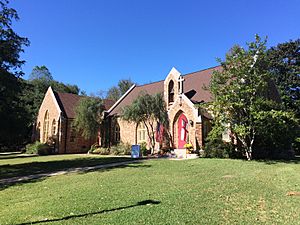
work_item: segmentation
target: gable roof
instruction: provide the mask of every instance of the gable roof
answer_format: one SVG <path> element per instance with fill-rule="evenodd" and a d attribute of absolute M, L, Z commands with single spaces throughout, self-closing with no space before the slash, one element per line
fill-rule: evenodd
<path fill-rule="evenodd" d="M 61 109 L 67 118 L 71 119 L 75 118 L 75 108 L 78 104 L 80 100 L 87 96 L 82 96 L 74 94 L 69 93 L 55 92 L 54 90 L 54 94 L 59 105 Z M 112 100 L 107 99 L 103 99 L 105 110 L 109 109 L 114 103 L 114 101 Z"/>
<path fill-rule="evenodd" d="M 207 90 L 204 89 L 205 86 L 208 87 L 212 74 L 214 70 L 220 70 L 223 68 L 220 66 L 214 67 L 191 73 L 183 75 L 184 80 L 183 85 L 183 89 L 186 96 L 194 103 L 204 102 L 208 102 L 212 100 L 211 97 L 211 93 Z M 118 105 L 114 106 L 114 108 L 109 110 L 109 115 L 119 114 L 122 112 L 122 108 L 127 105 L 130 105 L 141 93 L 145 92 L 151 95 L 164 92 L 164 80 L 155 82 L 143 85 L 137 86 L 130 91 L 123 99 Z"/>

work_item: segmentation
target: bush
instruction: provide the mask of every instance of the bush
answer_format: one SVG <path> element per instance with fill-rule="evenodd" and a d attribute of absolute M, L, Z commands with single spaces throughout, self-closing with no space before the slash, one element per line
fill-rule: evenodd
<path fill-rule="evenodd" d="M 142 142 L 140 145 L 140 149 L 143 156 L 147 156 L 148 154 L 147 143 L 146 142 Z"/>
<path fill-rule="evenodd" d="M 99 144 L 97 143 L 93 143 L 95 144 L 91 145 L 89 152 L 91 151 L 92 152 L 98 148 L 100 148 Z"/>
<path fill-rule="evenodd" d="M 110 153 L 109 149 L 107 148 L 102 148 L 100 147 L 93 150 L 90 150 L 89 153 L 94 154 L 105 155 L 109 155 Z"/>
<path fill-rule="evenodd" d="M 53 149 L 47 144 L 45 143 L 41 143 L 37 141 L 35 143 L 29 144 L 26 145 L 26 153 L 29 154 L 47 155 L 51 154 L 53 153 Z"/>
<path fill-rule="evenodd" d="M 114 155 L 130 155 L 131 153 L 131 145 L 126 143 L 127 144 L 123 143 L 120 143 L 120 144 L 112 146 L 110 149 L 110 153 Z"/>
<path fill-rule="evenodd" d="M 210 141 L 205 145 L 204 152 L 204 157 L 211 158 L 240 158 L 240 156 L 235 151 L 233 146 L 229 143 L 224 142 L 220 139 L 216 139 L 211 141 Z"/>

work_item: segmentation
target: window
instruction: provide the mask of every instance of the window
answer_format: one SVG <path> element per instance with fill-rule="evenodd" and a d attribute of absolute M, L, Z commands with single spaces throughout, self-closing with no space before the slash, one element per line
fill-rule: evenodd
<path fill-rule="evenodd" d="M 38 122 L 36 133 L 36 140 L 38 141 L 42 141 L 40 140 L 41 130 L 41 124 L 42 123 Z"/>
<path fill-rule="evenodd" d="M 116 123 L 114 132 L 115 136 L 114 134 L 115 140 L 114 139 L 115 143 L 120 143 L 120 126 Z"/>
<path fill-rule="evenodd" d="M 47 110 L 44 117 L 43 130 L 43 142 L 46 143 L 48 139 L 49 125 L 49 114 L 48 110 Z"/>
<path fill-rule="evenodd" d="M 71 123 L 70 132 L 70 142 L 75 142 L 76 134 L 76 130 L 75 126 Z"/>
<path fill-rule="evenodd" d="M 146 142 L 146 137 L 147 131 L 145 125 L 142 123 L 141 122 L 138 126 L 137 131 L 137 139 L 138 143 L 145 142 Z"/>
<path fill-rule="evenodd" d="M 56 122 L 54 118 L 52 122 L 51 135 L 54 136 L 56 135 Z"/>
<path fill-rule="evenodd" d="M 169 104 L 174 102 L 174 83 L 172 80 L 169 82 L 168 89 L 168 102 Z"/>

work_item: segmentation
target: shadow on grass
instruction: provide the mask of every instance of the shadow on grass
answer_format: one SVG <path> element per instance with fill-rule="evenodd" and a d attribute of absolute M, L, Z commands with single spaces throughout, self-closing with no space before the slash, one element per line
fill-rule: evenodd
<path fill-rule="evenodd" d="M 152 200 L 145 200 L 143 201 L 137 202 L 137 203 L 132 205 L 121 207 L 110 209 L 93 212 L 75 215 L 72 215 L 60 218 L 54 219 L 49 219 L 31 222 L 29 222 L 18 224 L 16 225 L 26 225 L 44 223 L 57 222 L 65 220 L 69 220 L 69 219 L 86 217 L 104 213 L 117 211 L 127 209 L 136 207 L 140 206 L 149 205 L 157 205 L 161 203 L 160 201 Z"/>
<path fill-rule="evenodd" d="M 291 160 L 270 160 L 266 159 L 262 160 L 256 160 L 257 162 L 261 162 L 266 164 L 268 165 L 272 165 L 280 163 L 293 164 L 300 164 L 300 156 L 295 156 L 295 158 Z"/>
<path fill-rule="evenodd" d="M 85 173 L 95 171 L 106 171 L 111 170 L 115 168 L 121 168 L 130 167 L 134 168 L 145 167 L 150 167 L 150 165 L 143 165 L 141 161 L 137 161 L 127 157 L 109 157 L 89 158 L 83 157 L 85 158 L 78 158 L 66 160 L 49 161 L 35 162 L 30 162 L 18 164 L 8 164 L 0 166 L 0 190 L 4 189 L 17 184 L 21 184 L 35 182 L 40 181 L 48 177 L 53 176 L 53 172 L 54 173 L 64 174 L 72 172 L 81 173 Z M 105 168 L 105 164 L 112 164 L 115 163 L 125 163 L 121 165 L 114 165 Z"/>
<path fill-rule="evenodd" d="M 19 154 L 14 154 L 0 155 L 0 160 L 12 159 L 21 158 L 27 158 L 38 157 L 38 155 L 28 154 L 29 155 L 24 154 L 26 155 L 22 154 L 18 153 Z"/>

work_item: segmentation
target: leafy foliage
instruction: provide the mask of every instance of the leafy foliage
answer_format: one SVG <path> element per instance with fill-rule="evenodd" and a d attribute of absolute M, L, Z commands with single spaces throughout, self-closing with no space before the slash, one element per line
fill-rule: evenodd
<path fill-rule="evenodd" d="M 131 153 L 131 145 L 126 143 L 120 143 L 117 145 L 111 146 L 110 151 L 111 154 L 114 155 L 130 155 Z"/>
<path fill-rule="evenodd" d="M 92 149 L 88 152 L 91 154 L 95 154 L 104 155 L 109 155 L 110 153 L 109 149 L 108 148 L 98 147 L 99 148 Z"/>
<path fill-rule="evenodd" d="M 38 79 L 39 80 L 43 80 L 48 81 L 48 82 L 53 80 L 53 78 L 49 70 L 46 66 L 42 65 L 44 66 L 38 66 L 34 67 L 29 77 L 29 80 L 34 80 Z"/>
<path fill-rule="evenodd" d="M 41 143 L 37 141 L 35 143 L 29 144 L 26 145 L 26 153 L 29 154 L 47 155 L 51 154 L 52 153 L 52 149 L 51 148 L 48 144 L 44 143 Z"/>
<path fill-rule="evenodd" d="M 131 105 L 124 107 L 123 112 L 123 119 L 127 121 L 136 123 L 137 124 L 142 123 L 145 125 L 150 142 L 152 150 L 153 152 L 155 145 L 155 126 L 157 122 L 161 123 L 167 130 L 169 126 L 169 123 L 166 106 L 163 97 L 164 96 L 160 93 L 152 96 L 146 93 L 141 93 L 133 102 Z"/>
<path fill-rule="evenodd" d="M 117 86 L 114 86 L 109 89 L 107 94 L 106 98 L 109 99 L 116 101 L 124 94 L 125 94 L 128 89 L 134 84 L 130 79 L 123 79 L 119 81 Z"/>
<path fill-rule="evenodd" d="M 50 85 L 54 91 L 68 93 L 79 94 L 80 88 L 76 85 L 65 84 L 54 80 L 50 71 L 46 66 L 37 66 L 33 68 L 32 72 L 28 81 L 24 81 L 25 86 L 24 89 L 23 94 L 21 97 L 25 103 L 28 112 L 31 116 L 30 120 L 31 124 L 33 124 L 38 113 L 39 108 L 42 102 L 46 92 Z"/>
<path fill-rule="evenodd" d="M 215 118 L 215 125 L 210 135 L 215 138 L 226 129 L 230 131 L 231 137 L 236 147 L 245 154 L 249 161 L 254 157 L 252 155 L 254 143 L 258 136 L 261 140 L 265 140 L 272 141 L 277 144 L 273 144 L 275 148 L 283 147 L 282 151 L 289 149 L 290 145 L 285 145 L 291 141 L 287 136 L 293 137 L 293 131 L 295 127 L 296 120 L 293 119 L 293 115 L 281 110 L 274 101 L 276 96 L 272 96 L 270 89 L 275 88 L 272 84 L 266 58 L 266 40 L 262 41 L 257 35 L 255 42 L 249 43 L 247 51 L 239 46 L 234 46 L 226 56 L 225 62 L 220 61 L 223 70 L 214 72 L 210 86 L 210 89 L 214 97 L 214 101 L 212 105 L 213 114 Z M 277 143 L 282 139 L 276 139 L 274 135 L 279 132 L 282 128 L 285 132 L 284 136 L 287 142 L 283 145 Z M 265 127 L 274 127 L 271 131 L 265 132 Z M 277 126 L 273 125 L 275 120 Z"/>
<path fill-rule="evenodd" d="M 87 138 L 91 138 L 95 137 L 100 128 L 101 124 L 103 120 L 103 111 L 105 110 L 103 104 L 102 99 L 98 98 L 85 97 L 80 100 L 80 101 L 78 105 L 76 106 L 75 111 L 75 119 L 73 123 L 75 127 L 78 132 L 82 132 L 83 137 Z"/>
<path fill-rule="evenodd" d="M 267 57 L 269 64 L 269 70 L 279 89 L 282 98 L 283 104 L 286 110 L 293 110 L 296 114 L 299 119 L 300 117 L 300 39 L 279 44 L 277 46 L 270 48 L 267 52 Z"/>
<path fill-rule="evenodd" d="M 6 146 L 17 146 L 23 143 L 24 139 L 28 137 L 27 121 L 28 117 L 24 108 L 24 103 L 20 98 L 22 91 L 22 80 L 18 78 L 23 74 L 21 67 L 24 63 L 24 61 L 20 59 L 20 53 L 24 52 L 23 47 L 29 45 L 29 42 L 27 38 L 18 36 L 13 30 L 12 27 L 12 22 L 19 19 L 16 10 L 8 7 L 8 1 L 4 0 L 0 2 L 0 116 L 1 120 L 0 139 L 0 149 Z"/>
<path fill-rule="evenodd" d="M 29 46 L 29 40 L 16 34 L 12 28 L 13 21 L 20 20 L 16 10 L 8 7 L 8 0 L 1 0 L 0 3 L 0 65 L 1 73 L 5 71 L 15 75 L 17 77 L 23 75 L 23 72 L 19 70 L 25 61 L 20 59 L 20 53 L 24 52 L 23 46 Z"/>
<path fill-rule="evenodd" d="M 216 139 L 213 139 L 206 144 L 205 147 L 204 157 L 211 158 L 234 158 L 234 152 L 235 152 L 232 145 L 229 143 L 223 142 L 220 137 Z"/>

